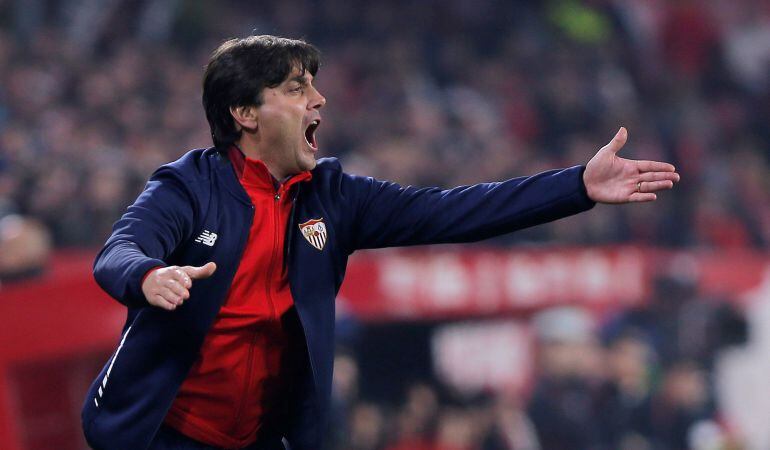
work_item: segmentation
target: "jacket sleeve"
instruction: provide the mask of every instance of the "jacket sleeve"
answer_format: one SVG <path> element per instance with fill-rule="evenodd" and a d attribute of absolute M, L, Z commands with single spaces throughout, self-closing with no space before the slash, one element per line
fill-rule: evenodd
<path fill-rule="evenodd" d="M 144 190 L 113 227 L 113 231 L 102 250 L 98 254 L 94 264 L 94 276 L 98 284 L 111 296 L 125 305 L 136 307 L 146 305 L 146 300 L 141 290 L 141 282 L 146 272 L 154 267 L 167 265 L 164 261 L 176 248 L 180 243 L 191 235 L 195 210 L 193 198 L 179 174 L 169 167 L 162 167 L 152 175 Z"/>
<path fill-rule="evenodd" d="M 450 189 L 401 187 L 397 184 L 344 174 L 341 187 L 353 203 L 353 220 L 350 252 L 358 249 L 442 243 L 457 243 L 477 241 L 572 215 L 592 208 L 595 203 L 588 198 L 582 178 L 585 167 L 578 166 L 567 169 L 547 171 L 533 176 L 516 178 L 501 182 L 477 184 Z"/>

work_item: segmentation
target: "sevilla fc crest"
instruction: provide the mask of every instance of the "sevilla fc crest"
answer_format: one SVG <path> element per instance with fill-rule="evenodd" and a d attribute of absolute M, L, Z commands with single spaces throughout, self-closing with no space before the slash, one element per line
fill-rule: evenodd
<path fill-rule="evenodd" d="M 313 219 L 299 225 L 300 230 L 304 238 L 314 247 L 320 251 L 324 247 L 327 237 L 327 230 L 322 218 L 318 219 Z"/>

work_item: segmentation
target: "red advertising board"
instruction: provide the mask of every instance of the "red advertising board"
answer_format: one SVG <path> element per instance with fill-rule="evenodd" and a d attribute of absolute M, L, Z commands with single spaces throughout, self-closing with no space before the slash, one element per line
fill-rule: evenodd
<path fill-rule="evenodd" d="M 766 268 L 770 268 L 770 256 L 750 252 L 720 253 L 675 252 L 629 247 L 596 248 L 540 249 L 507 251 L 497 249 L 475 250 L 453 247 L 407 250 L 389 250 L 363 253 L 352 258 L 340 299 L 347 311 L 366 320 L 382 321 L 393 320 L 439 319 L 519 313 L 560 305 L 574 304 L 603 310 L 639 304 L 647 300 L 655 277 L 664 274 L 691 279 L 705 295 L 723 296 L 732 301 L 741 301 L 740 293 L 748 291 L 759 284 Z"/>
<path fill-rule="evenodd" d="M 507 250 L 444 246 L 427 248 L 365 252 L 352 256 L 338 306 L 364 321 L 388 321 L 485 317 L 526 313 L 554 305 L 582 305 L 601 311 L 644 303 L 648 298 L 654 278 L 661 273 L 692 278 L 705 295 L 720 296 L 739 303 L 750 297 L 748 293 L 770 275 L 770 255 L 748 252 L 722 253 L 665 251 L 632 247 L 523 249 Z M 46 448 L 73 449 L 82 448 L 78 411 L 88 383 L 116 343 L 125 314 L 124 308 L 101 291 L 91 276 L 92 251 L 57 254 L 44 275 L 35 280 L 0 286 L 0 448 L 10 450 Z M 469 351 L 459 342 L 449 340 L 446 347 L 460 353 Z M 484 334 L 475 333 L 482 342 L 489 337 Z M 479 383 L 491 382 L 494 377 L 475 381 Z M 509 336 L 512 342 L 520 338 L 518 334 Z"/>

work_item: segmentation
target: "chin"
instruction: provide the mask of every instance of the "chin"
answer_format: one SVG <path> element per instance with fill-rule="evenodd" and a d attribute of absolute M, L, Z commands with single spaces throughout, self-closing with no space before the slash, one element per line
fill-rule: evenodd
<path fill-rule="evenodd" d="M 295 154 L 295 161 L 298 172 L 309 171 L 315 168 L 317 164 L 316 155 L 316 151 L 310 147 L 305 147 L 298 150 Z"/>
<path fill-rule="evenodd" d="M 311 170 L 315 168 L 317 164 L 317 161 L 314 156 L 310 156 L 308 157 L 302 158 L 301 163 L 301 170 L 303 171 L 307 170 Z"/>

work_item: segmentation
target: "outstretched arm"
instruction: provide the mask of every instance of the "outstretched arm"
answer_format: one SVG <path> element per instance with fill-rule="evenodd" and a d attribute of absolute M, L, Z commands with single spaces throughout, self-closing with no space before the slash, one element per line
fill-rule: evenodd
<path fill-rule="evenodd" d="M 359 249 L 368 248 L 445 243 L 457 243 L 477 241 L 561 218 L 590 209 L 595 203 L 588 198 L 582 180 L 583 167 L 576 166 L 568 169 L 547 171 L 533 176 L 516 178 L 501 182 L 483 183 L 449 189 L 403 187 L 393 183 L 343 174 L 342 186 L 342 198 L 351 204 L 350 232 L 342 234 L 350 239 L 346 246 L 349 252 Z"/>
<path fill-rule="evenodd" d="M 628 131 L 622 126 L 617 134 L 606 146 L 602 147 L 588 163 L 583 178 L 588 196 L 595 202 L 615 204 L 631 202 L 647 202 L 657 200 L 656 192 L 672 188 L 680 178 L 673 165 L 662 162 L 624 159 L 616 155 L 625 144 L 628 137 Z"/>
<path fill-rule="evenodd" d="M 353 204 L 352 230 L 349 234 L 351 240 L 347 245 L 349 253 L 357 249 L 409 245 L 468 242 L 480 240 L 558 219 L 590 209 L 596 202 L 617 203 L 652 201 L 657 198 L 655 192 L 672 187 L 680 178 L 671 164 L 659 162 L 629 160 L 616 156 L 627 140 L 626 128 L 621 128 L 611 142 L 599 150 L 585 168 L 578 166 L 569 169 L 548 171 L 529 177 L 518 178 L 496 183 L 484 183 L 445 190 L 435 188 L 417 189 L 367 178 L 343 175 L 342 196 Z"/>

